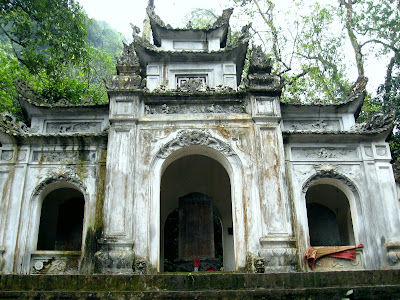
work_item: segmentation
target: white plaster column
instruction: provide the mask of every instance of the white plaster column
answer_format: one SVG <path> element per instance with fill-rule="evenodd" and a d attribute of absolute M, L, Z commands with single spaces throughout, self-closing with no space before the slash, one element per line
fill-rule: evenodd
<path fill-rule="evenodd" d="M 252 116 L 255 123 L 256 139 L 255 137 L 257 161 L 260 209 L 262 217 L 262 236 L 259 240 L 261 247 L 258 255 L 265 258 L 265 268 L 266 272 L 277 271 L 289 271 L 294 269 L 297 263 L 295 245 L 292 235 L 292 228 L 289 203 L 285 183 L 285 171 L 284 154 L 282 134 L 280 124 L 281 117 L 279 96 L 266 96 L 262 95 L 251 95 L 252 111 Z"/>
<path fill-rule="evenodd" d="M 0 161 L 4 163 L 0 170 L 0 186 L 1 190 L 0 211 L 0 265 L 0 272 L 5 273 L 26 272 L 27 267 L 23 260 L 25 248 L 20 249 L 18 244 L 18 230 L 26 229 L 20 224 L 24 224 L 25 218 L 21 218 L 21 209 L 23 202 L 25 184 L 27 168 L 26 165 L 27 149 L 22 150 L 13 146 L 3 144 L 3 149 L 1 149 Z"/>
<path fill-rule="evenodd" d="M 367 181 L 367 202 L 365 211 L 367 215 L 366 219 L 366 223 L 369 228 L 366 230 L 368 239 L 371 244 L 371 248 L 376 251 L 373 253 L 369 252 L 369 268 L 391 267 L 400 268 L 400 229 L 399 206 L 392 168 L 390 161 L 391 157 L 389 147 L 387 143 L 383 142 L 364 146 L 365 156 L 369 158 L 364 164 L 366 181 Z"/>
<path fill-rule="evenodd" d="M 134 194 L 135 155 L 136 145 L 137 125 L 136 125 L 139 114 L 139 97 L 135 95 L 131 96 L 110 93 L 111 98 L 110 103 L 110 126 L 107 153 L 106 176 L 106 184 L 105 199 L 103 211 L 103 239 L 98 242 L 101 250 L 96 253 L 97 267 L 102 273 L 133 273 L 133 267 L 132 269 L 134 259 L 132 230 L 133 226 L 132 221 Z"/>

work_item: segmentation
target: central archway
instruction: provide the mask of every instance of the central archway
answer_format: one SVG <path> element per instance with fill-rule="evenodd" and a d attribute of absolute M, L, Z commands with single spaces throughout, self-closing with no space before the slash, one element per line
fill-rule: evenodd
<path fill-rule="evenodd" d="M 179 208 L 179 199 L 191 193 L 199 193 L 205 195 L 211 199 L 213 223 L 204 226 L 211 225 L 214 229 L 214 256 L 222 261 L 223 266 L 226 271 L 235 271 L 235 261 L 232 214 L 231 187 L 230 179 L 226 170 L 219 162 L 207 156 L 199 155 L 188 155 L 178 158 L 167 166 L 161 178 L 160 195 L 160 248 L 160 271 L 164 271 L 164 261 L 166 252 L 164 248 L 165 238 L 169 239 L 173 236 L 177 237 L 177 233 L 170 232 L 177 229 L 176 225 L 171 227 L 171 223 L 175 219 L 175 224 L 179 221 L 176 212 Z M 168 245 L 175 245 L 178 243 L 169 241 Z M 174 249 L 168 249 L 169 252 L 174 252 Z M 170 256 L 168 263 L 172 263 Z M 165 231 L 167 223 L 167 232 Z"/>

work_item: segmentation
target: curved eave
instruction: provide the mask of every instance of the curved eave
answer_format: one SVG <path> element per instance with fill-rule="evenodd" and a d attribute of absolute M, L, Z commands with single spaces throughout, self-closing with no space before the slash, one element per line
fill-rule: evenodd
<path fill-rule="evenodd" d="M 374 141 L 387 141 L 390 137 L 394 126 L 390 125 L 379 129 L 374 130 L 352 131 L 284 131 L 282 132 L 285 143 L 289 143 L 294 142 L 298 143 L 319 142 L 325 142 L 348 143 L 360 142 L 367 141 L 369 142 Z"/>
<path fill-rule="evenodd" d="M 87 145 L 91 145 L 102 144 L 107 145 L 108 134 L 108 130 L 100 132 L 94 133 L 52 133 L 43 134 L 35 133 L 24 132 L 10 131 L 6 131 L 4 128 L 0 127 L 0 137 L 4 135 L 9 137 L 15 143 L 19 145 L 67 145 L 65 144 L 77 145 L 83 142 L 83 143 Z"/>
<path fill-rule="evenodd" d="M 158 15 L 157 16 L 152 8 L 148 8 L 147 13 L 152 31 L 154 44 L 159 47 L 161 46 L 161 37 L 174 39 L 176 36 L 180 39 L 187 37 L 197 36 L 203 40 L 208 40 L 204 37 L 211 36 L 220 38 L 221 47 L 225 47 L 226 45 L 230 17 L 233 11 L 233 9 L 224 10 L 223 15 L 212 25 L 204 29 L 175 28 L 173 28 L 169 25 L 165 25 L 161 20 Z"/>
<path fill-rule="evenodd" d="M 109 102 L 102 104 L 93 104 L 71 105 L 70 104 L 64 105 L 52 105 L 45 103 L 37 103 L 19 95 L 18 100 L 20 102 L 23 113 L 26 120 L 29 125 L 33 116 L 36 116 L 52 114 L 73 115 L 78 115 L 84 113 L 93 113 L 96 111 L 102 113 L 108 113 L 109 106 Z"/>
<path fill-rule="evenodd" d="M 247 40 L 232 48 L 227 48 L 216 51 L 165 51 L 148 47 L 135 40 L 134 43 L 136 52 L 139 58 L 142 68 L 146 71 L 146 66 L 150 63 L 171 63 L 206 62 L 225 62 L 232 61 L 236 63 L 237 78 L 237 82 L 240 82 L 248 45 L 248 41 Z"/>
<path fill-rule="evenodd" d="M 344 101 L 336 103 L 305 103 L 307 104 L 299 103 L 285 102 L 281 102 L 281 106 L 282 114 L 316 114 L 325 113 L 329 114 L 344 113 L 352 113 L 357 120 L 360 113 L 364 100 L 366 94 L 365 90 L 352 95 L 351 95 Z"/>
<path fill-rule="evenodd" d="M 154 45 L 161 47 L 161 37 L 165 39 L 175 39 L 180 40 L 191 39 L 195 37 L 200 40 L 206 41 L 210 38 L 220 38 L 220 45 L 222 48 L 226 46 L 229 24 L 224 24 L 220 26 L 215 28 L 203 29 L 170 29 L 163 27 L 151 20 L 150 21 L 153 34 L 153 39 Z"/>

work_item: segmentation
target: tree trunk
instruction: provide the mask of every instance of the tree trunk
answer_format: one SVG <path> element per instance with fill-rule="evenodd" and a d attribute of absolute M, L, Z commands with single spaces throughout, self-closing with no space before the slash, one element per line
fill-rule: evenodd
<path fill-rule="evenodd" d="M 365 77 L 363 56 L 361 51 L 361 47 L 357 40 L 357 38 L 354 32 L 353 13 L 353 0 L 339 0 L 340 4 L 344 6 L 346 11 L 345 20 L 345 26 L 347 30 L 348 36 L 351 42 L 353 49 L 355 53 L 356 62 L 358 73 L 358 77 L 360 78 Z"/>

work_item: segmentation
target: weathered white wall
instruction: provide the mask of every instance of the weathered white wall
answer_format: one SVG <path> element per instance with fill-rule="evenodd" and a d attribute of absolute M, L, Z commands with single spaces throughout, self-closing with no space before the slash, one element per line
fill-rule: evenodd
<path fill-rule="evenodd" d="M 383 142 L 379 143 L 346 144 L 338 143 L 316 143 L 311 144 L 290 143 L 286 145 L 286 158 L 291 176 L 292 195 L 294 203 L 295 217 L 297 221 L 296 228 L 298 237 L 299 255 L 303 254 L 310 245 L 308 233 L 308 228 L 305 197 L 309 185 L 314 179 L 316 183 L 330 184 L 336 186 L 345 194 L 349 201 L 354 231 L 356 245 L 361 243 L 365 246 L 362 252 L 362 262 L 365 269 L 378 269 L 382 266 L 388 266 L 385 242 L 389 240 L 396 240 L 399 236 L 399 211 L 393 176 L 390 163 L 390 152 L 387 144 Z M 302 266 L 306 269 L 304 261 Z"/>

